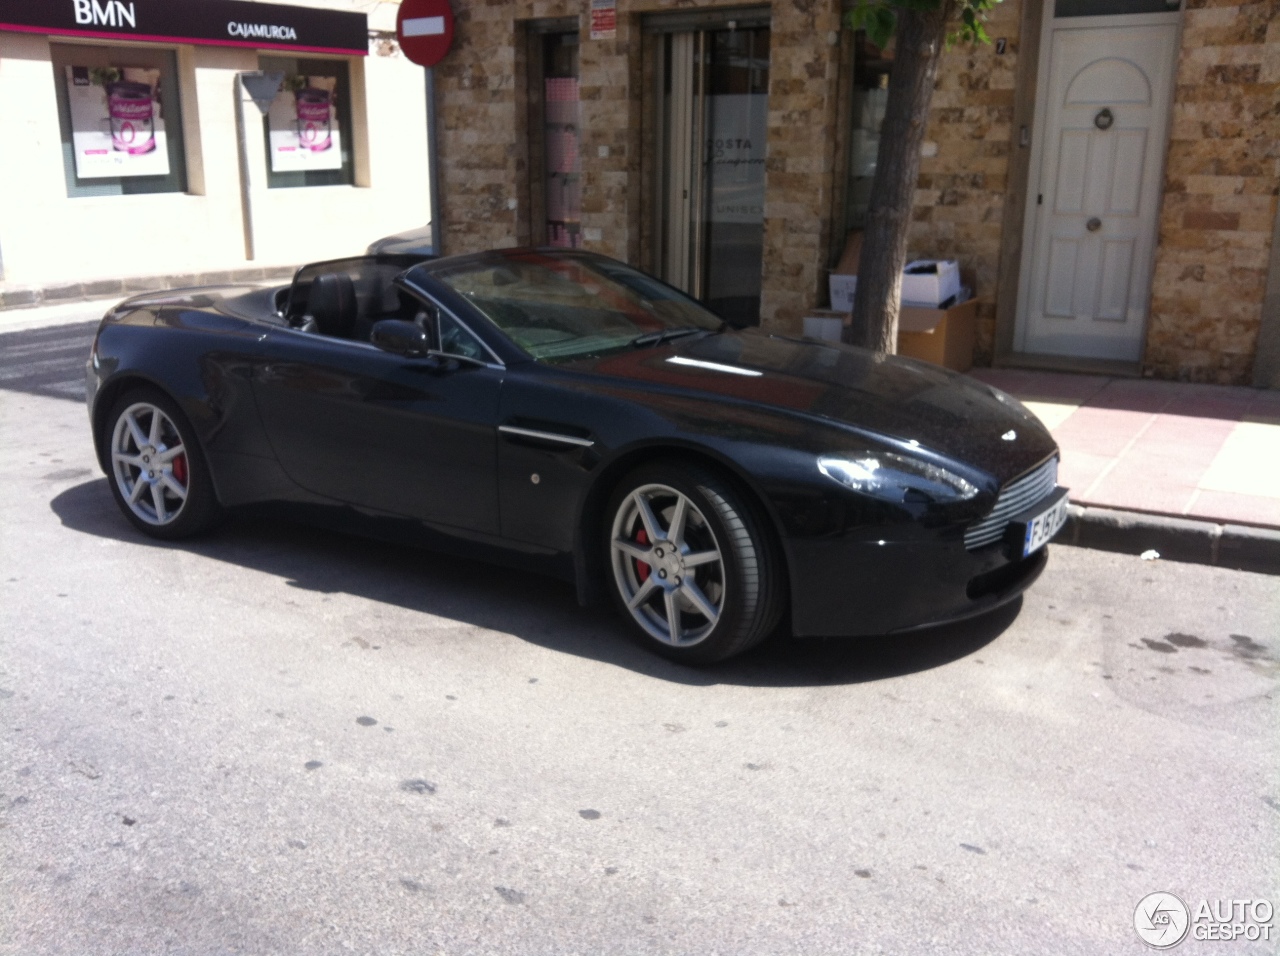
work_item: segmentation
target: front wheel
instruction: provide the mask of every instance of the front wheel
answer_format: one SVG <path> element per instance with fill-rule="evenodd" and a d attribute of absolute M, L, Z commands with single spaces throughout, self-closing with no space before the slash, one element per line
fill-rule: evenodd
<path fill-rule="evenodd" d="M 641 642 L 669 658 L 692 664 L 713 663 L 743 652 L 768 636 L 781 616 L 783 601 L 782 571 L 761 519 L 732 485 L 714 473 L 695 466 L 674 462 L 647 465 L 632 473 L 616 490 L 609 504 L 608 550 L 614 600 Z"/>
<path fill-rule="evenodd" d="M 110 479 L 113 495 L 124 514 L 138 529 L 151 536 L 166 539 L 183 538 L 207 529 L 221 513 L 205 461 L 190 425 L 174 401 L 157 389 L 147 387 L 129 391 L 114 404 L 108 422 Z"/>

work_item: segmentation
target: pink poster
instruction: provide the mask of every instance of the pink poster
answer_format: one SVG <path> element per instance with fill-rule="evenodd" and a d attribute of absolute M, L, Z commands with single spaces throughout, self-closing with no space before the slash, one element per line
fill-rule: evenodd
<path fill-rule="evenodd" d="M 161 71 L 156 68 L 67 66 L 65 71 L 77 178 L 84 179 L 113 177 L 166 175 L 169 171 L 164 122 L 159 95 Z"/>
<path fill-rule="evenodd" d="M 273 102 L 268 113 L 269 139 L 272 171 L 277 173 L 313 170 L 336 170 L 342 168 L 341 131 L 336 109 L 337 77 L 314 75 L 292 75 L 286 77 L 284 86 Z"/>

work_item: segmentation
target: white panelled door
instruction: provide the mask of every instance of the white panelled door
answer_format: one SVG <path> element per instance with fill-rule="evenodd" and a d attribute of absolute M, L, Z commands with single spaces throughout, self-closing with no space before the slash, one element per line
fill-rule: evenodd
<path fill-rule="evenodd" d="M 1148 309 L 1177 38 L 1177 23 L 1167 22 L 1137 25 L 1087 25 L 1058 21 L 1053 27 L 1046 92 L 1039 112 L 1039 180 L 1032 179 L 1028 219 L 1032 237 L 1020 301 L 1017 348 L 1021 352 L 1131 361 L 1141 358 Z"/>

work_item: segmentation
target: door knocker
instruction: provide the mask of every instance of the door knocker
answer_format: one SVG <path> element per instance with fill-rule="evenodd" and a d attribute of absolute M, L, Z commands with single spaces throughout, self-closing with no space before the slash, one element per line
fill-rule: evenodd
<path fill-rule="evenodd" d="M 1094 120 L 1095 126 L 1101 130 L 1107 130 L 1114 124 L 1114 115 L 1109 108 L 1104 108 L 1096 114 Z"/>

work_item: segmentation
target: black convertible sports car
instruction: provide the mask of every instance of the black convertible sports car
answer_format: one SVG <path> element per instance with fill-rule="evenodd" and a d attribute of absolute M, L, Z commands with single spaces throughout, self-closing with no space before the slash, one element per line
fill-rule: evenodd
<path fill-rule="evenodd" d="M 976 614 L 1017 596 L 1042 572 L 1047 543 L 1065 519 L 1066 491 L 1056 487 L 1057 447 L 1040 422 L 1014 399 L 979 382 L 921 363 L 837 345 L 730 327 L 686 295 L 616 261 L 575 251 L 507 250 L 426 261 L 420 256 L 376 255 L 304 266 L 289 286 L 209 288 L 135 297 L 110 310 L 100 325 L 88 366 L 88 404 L 98 457 L 124 515 L 146 534 L 172 539 L 204 530 L 226 509 L 253 505 L 303 512 L 332 524 L 530 566 L 574 581 L 584 603 L 608 593 L 641 640 L 670 657 L 699 664 L 745 651 L 785 622 L 794 635 L 849 636 L 890 633 Z"/>

